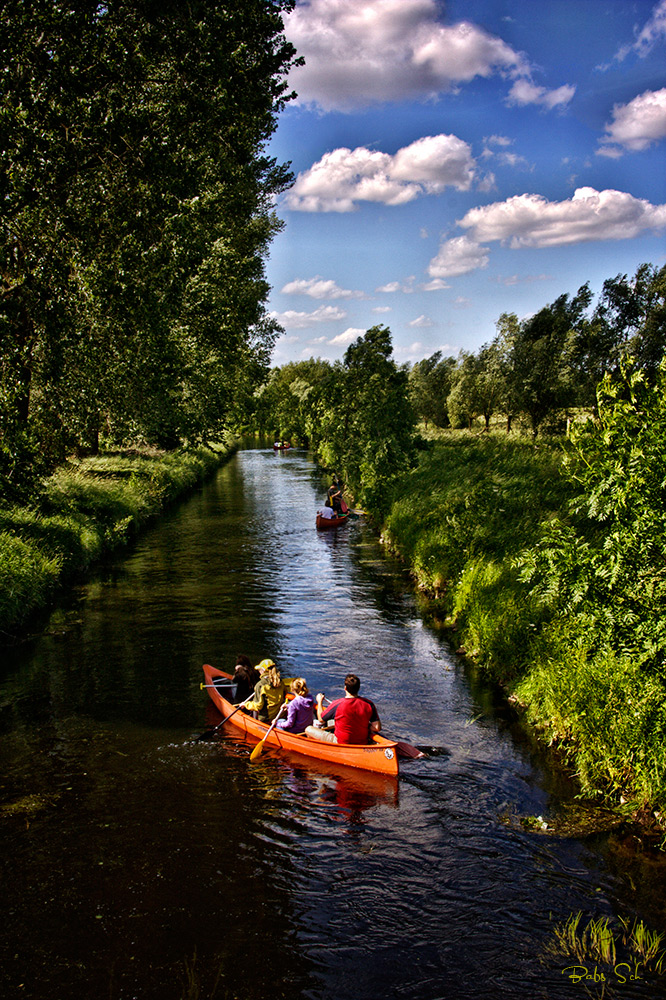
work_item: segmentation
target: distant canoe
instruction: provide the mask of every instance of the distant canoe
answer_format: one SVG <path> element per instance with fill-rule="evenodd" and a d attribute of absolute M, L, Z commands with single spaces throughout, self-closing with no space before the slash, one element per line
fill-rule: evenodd
<path fill-rule="evenodd" d="M 316 528 L 322 530 L 337 527 L 346 523 L 349 519 L 349 513 L 342 515 L 344 516 L 329 518 L 325 518 L 318 513 L 316 517 Z"/>
<path fill-rule="evenodd" d="M 287 443 L 288 444 L 278 445 L 274 444 L 273 446 L 273 450 L 275 451 L 279 451 L 288 450 L 292 447 L 291 444 Z"/>

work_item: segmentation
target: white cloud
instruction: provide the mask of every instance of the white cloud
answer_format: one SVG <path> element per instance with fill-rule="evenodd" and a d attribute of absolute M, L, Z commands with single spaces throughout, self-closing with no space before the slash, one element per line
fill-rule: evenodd
<path fill-rule="evenodd" d="M 365 294 L 361 291 L 356 291 L 340 288 L 333 279 L 325 279 L 319 276 L 309 279 L 297 279 L 286 284 L 281 290 L 283 294 L 295 294 L 306 295 L 315 299 L 340 299 L 365 298 Z"/>
<path fill-rule="evenodd" d="M 620 147 L 632 151 L 641 151 L 666 137 L 666 88 L 659 91 L 646 91 L 625 105 L 614 105 L 612 115 L 612 121 L 605 126 L 606 133 L 597 154 L 616 158 L 622 154 Z"/>
<path fill-rule="evenodd" d="M 522 106 L 533 104 L 538 105 L 550 110 L 556 107 L 565 107 L 574 97 L 576 87 L 565 85 L 550 91 L 544 87 L 534 84 L 532 80 L 527 77 L 521 77 L 514 82 L 507 99 L 507 103 Z"/>
<path fill-rule="evenodd" d="M 525 194 L 500 202 L 470 210 L 457 224 L 468 230 L 468 237 L 472 246 L 482 241 L 502 241 L 513 248 L 561 246 L 600 240 L 634 238 L 649 230 L 656 231 L 666 227 L 666 205 L 657 206 L 626 193 L 613 190 L 599 192 L 591 187 L 578 188 L 572 198 L 561 202 L 550 202 L 540 195 Z M 440 273 L 431 269 L 442 255 L 442 249 L 430 266 L 429 273 Z M 448 245 L 457 243 L 453 239 Z"/>
<path fill-rule="evenodd" d="M 420 285 L 419 289 L 423 291 L 436 291 L 452 287 L 440 278 L 436 278 L 429 282 Z"/>
<path fill-rule="evenodd" d="M 305 59 L 305 65 L 292 71 L 289 82 L 299 94 L 299 100 L 306 103 L 315 102 L 324 110 L 340 109 L 347 110 L 378 102 L 430 97 L 454 89 L 457 84 L 497 73 L 526 72 L 525 58 L 499 38 L 468 22 L 446 26 L 437 20 L 438 6 L 435 0 L 310 0 L 300 3 L 284 18 L 286 35 Z"/>
<path fill-rule="evenodd" d="M 462 275 L 478 269 L 485 268 L 489 262 L 488 249 L 466 236 L 461 236 L 447 241 L 441 245 L 438 254 L 429 262 L 428 273 L 433 279 L 443 279 Z"/>
<path fill-rule="evenodd" d="M 489 192 L 497 189 L 496 178 L 495 174 L 491 171 L 490 171 L 480 180 L 477 186 L 478 190 L 484 193 L 489 193 Z"/>
<path fill-rule="evenodd" d="M 347 330 L 331 339 L 329 343 L 336 346 L 347 345 L 355 341 L 358 337 L 362 336 L 366 333 L 366 329 L 348 328 Z"/>
<path fill-rule="evenodd" d="M 422 138 L 399 150 L 393 155 L 360 147 L 353 150 L 342 147 L 327 153 L 307 170 L 299 174 L 294 184 L 286 194 L 286 205 L 293 210 L 313 212 L 351 212 L 360 201 L 376 202 L 394 206 L 407 203 L 424 194 L 438 194 L 448 186 L 467 191 L 473 181 L 475 164 L 468 144 L 454 135 L 437 135 Z"/>
<path fill-rule="evenodd" d="M 454 308 L 459 309 L 465 309 L 470 307 L 472 303 L 469 299 L 465 297 L 459 296 L 453 301 Z"/>
<path fill-rule="evenodd" d="M 413 327 L 421 328 L 424 327 L 430 327 L 434 325 L 432 319 L 424 314 L 422 314 L 417 318 L 409 322 L 408 326 Z"/>
<path fill-rule="evenodd" d="M 490 135 L 483 140 L 487 146 L 496 145 L 502 147 L 507 147 L 513 144 L 514 140 L 508 137 L 500 135 Z"/>
<path fill-rule="evenodd" d="M 420 360 L 425 357 L 434 352 L 428 351 L 421 341 L 417 341 L 405 346 L 394 345 L 394 355 L 401 358 L 405 361 L 415 361 Z"/>
<path fill-rule="evenodd" d="M 389 293 L 401 292 L 408 295 L 414 291 L 413 284 L 414 277 L 410 277 L 403 283 L 396 281 L 388 283 L 375 289 L 375 292 L 380 293 Z"/>
<path fill-rule="evenodd" d="M 507 152 L 503 152 L 497 155 L 498 162 L 503 166 L 507 166 L 516 169 L 522 169 L 533 170 L 533 167 L 524 157 L 514 153 Z"/>
<path fill-rule="evenodd" d="M 478 77 L 487 79 L 495 74 L 516 79 L 520 86 L 512 98 L 519 103 L 537 103 L 548 108 L 566 105 L 571 99 L 575 88 L 566 86 L 550 91 L 531 82 L 531 69 L 526 57 L 500 38 L 469 22 L 447 25 L 438 19 L 440 4 L 435 0 L 302 0 L 285 19 L 285 34 L 305 59 L 305 65 L 292 70 L 289 81 L 303 103 L 314 103 L 324 110 L 350 110 L 380 102 L 414 99 L 432 99 Z"/>
<path fill-rule="evenodd" d="M 330 306 L 322 306 L 310 313 L 291 310 L 280 313 L 274 312 L 270 314 L 279 324 L 288 329 L 305 329 L 321 323 L 334 322 L 345 318 L 348 314 L 338 307 Z"/>
<path fill-rule="evenodd" d="M 650 18 L 642 29 L 637 35 L 636 40 L 633 44 L 621 47 L 615 58 L 621 61 L 625 59 L 628 54 L 634 50 L 642 59 L 649 54 L 656 43 L 662 38 L 666 37 L 666 0 L 660 0 L 654 9 Z"/>
<path fill-rule="evenodd" d="M 382 314 L 387 313 L 392 311 L 392 307 L 388 306 L 376 306 L 378 307 L 373 307 L 371 311 L 374 313 Z"/>

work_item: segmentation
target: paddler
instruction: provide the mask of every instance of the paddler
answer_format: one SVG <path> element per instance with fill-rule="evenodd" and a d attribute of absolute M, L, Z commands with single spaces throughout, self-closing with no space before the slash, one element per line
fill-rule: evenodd
<path fill-rule="evenodd" d="M 354 744 L 361 745 L 370 742 L 372 734 L 380 732 L 381 724 L 376 706 L 371 700 L 359 697 L 360 681 L 356 675 L 350 673 L 344 679 L 344 697 L 337 699 L 324 708 L 325 695 L 321 693 L 316 694 L 317 712 L 319 727 L 315 724 L 306 730 L 308 736 L 325 741 L 343 744 Z M 333 731 L 323 727 L 332 722 L 334 726 Z"/>

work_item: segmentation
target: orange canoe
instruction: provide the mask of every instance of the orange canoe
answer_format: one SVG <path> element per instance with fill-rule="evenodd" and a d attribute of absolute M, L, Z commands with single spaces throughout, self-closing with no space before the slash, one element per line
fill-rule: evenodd
<path fill-rule="evenodd" d="M 294 734 L 275 727 L 266 738 L 265 745 L 278 747 L 321 760 L 395 776 L 399 774 L 397 742 L 387 739 L 378 734 L 374 734 L 372 743 L 365 745 L 339 744 L 325 742 L 310 738 L 304 734 Z M 209 695 L 223 717 L 230 715 L 238 706 L 231 700 L 233 696 L 232 675 L 204 663 L 205 684 Z M 240 729 L 250 736 L 261 740 L 266 736 L 269 726 L 240 709 L 229 720 L 229 724 Z"/>

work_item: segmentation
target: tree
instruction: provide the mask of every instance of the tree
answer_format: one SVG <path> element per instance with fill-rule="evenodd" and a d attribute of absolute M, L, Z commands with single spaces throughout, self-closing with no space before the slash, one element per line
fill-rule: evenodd
<path fill-rule="evenodd" d="M 73 440 L 94 442 L 102 420 L 119 434 L 134 433 L 168 444 L 183 436 L 197 440 L 220 429 L 233 411 L 235 392 L 243 391 L 247 372 L 258 360 L 265 366 L 277 330 L 264 309 L 268 290 L 262 266 L 270 240 L 279 226 L 272 207 L 273 196 L 287 185 L 291 175 L 262 152 L 280 110 L 290 98 L 284 79 L 296 55 L 282 35 L 282 13 L 293 8 L 292 0 L 228 0 L 220 4 L 113 0 L 105 6 L 83 0 L 36 5 L 26 0 L 7 0 L 2 9 L 0 125 L 4 140 L 0 154 L 0 354 L 0 437 L 5 475 L 20 476 L 26 469 L 25 455 L 41 454 L 43 441 L 53 438 L 52 463 Z"/>
<path fill-rule="evenodd" d="M 577 337 L 587 321 L 585 312 L 591 301 L 590 287 L 585 283 L 573 298 L 563 295 L 530 318 L 521 323 L 515 335 L 510 355 L 510 380 L 511 391 L 521 412 L 525 414 L 535 438 L 546 419 L 558 411 L 576 404 L 576 381 L 573 361 Z"/>
<path fill-rule="evenodd" d="M 560 613 L 578 616 L 578 632 L 592 649 L 608 643 L 616 652 L 632 655 L 666 679 L 666 623 L 663 612 L 666 595 L 666 572 L 663 555 L 663 539 L 666 532 L 666 454 L 663 444 L 666 434 L 666 362 L 662 362 L 652 385 L 642 369 L 631 363 L 621 363 L 618 377 L 605 376 L 598 390 L 598 420 L 572 426 L 570 449 L 565 456 L 565 472 L 578 489 L 566 521 L 551 521 L 536 552 L 526 558 L 525 576 L 535 592 Z"/>
<path fill-rule="evenodd" d="M 438 351 L 430 357 L 415 363 L 409 372 L 409 397 L 417 417 L 423 420 L 427 427 L 429 421 L 440 427 L 446 427 L 449 423 L 447 403 L 451 385 L 451 376 L 456 364 L 455 358 L 451 357 L 442 358 L 442 352 Z"/>
<path fill-rule="evenodd" d="M 336 468 L 359 494 L 363 503 L 378 516 L 386 512 L 390 503 L 390 494 L 392 481 L 410 467 L 414 457 L 414 437 L 415 415 L 409 402 L 407 372 L 396 365 L 392 357 L 392 342 L 390 329 L 382 326 L 374 326 L 347 348 L 341 368 L 336 368 L 338 394 L 333 403 L 334 423 L 329 421 L 325 442 L 320 449 L 326 465 Z"/>
<path fill-rule="evenodd" d="M 659 271 L 653 264 L 641 264 L 631 280 L 625 275 L 619 275 L 604 282 L 603 291 L 594 314 L 595 341 L 587 351 L 595 371 L 600 377 L 605 373 L 618 374 L 621 359 L 630 355 L 644 372 L 649 380 L 654 383 L 666 348 L 666 264 Z"/>
<path fill-rule="evenodd" d="M 482 412 L 482 403 L 479 391 L 478 379 L 480 370 L 479 358 L 474 354 L 470 352 L 461 351 L 457 360 L 457 364 L 451 375 L 451 389 L 448 400 L 448 409 L 451 421 L 455 427 L 467 427 L 471 428 L 475 418 Z"/>

